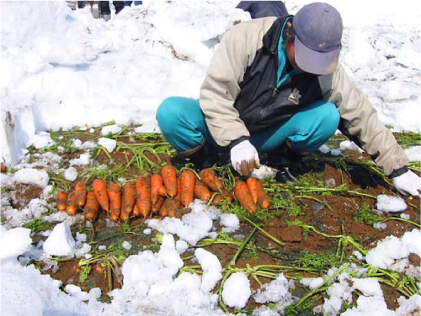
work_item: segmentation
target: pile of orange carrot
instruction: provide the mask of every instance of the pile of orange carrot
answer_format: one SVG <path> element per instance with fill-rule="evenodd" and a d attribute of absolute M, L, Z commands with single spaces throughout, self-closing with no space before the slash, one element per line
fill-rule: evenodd
<path fill-rule="evenodd" d="M 128 182 L 121 188 L 117 183 L 111 182 L 107 184 L 103 179 L 95 179 L 92 184 L 92 191 L 88 191 L 85 184 L 81 181 L 77 181 L 74 185 L 74 190 L 68 193 L 62 191 L 57 194 L 57 208 L 61 211 L 66 211 L 68 215 L 74 216 L 78 210 L 83 210 L 85 218 L 93 222 L 98 215 L 100 209 L 106 212 L 112 221 L 127 221 L 132 217 L 140 217 L 147 218 L 156 215 L 163 217 L 167 216 L 174 217 L 177 210 L 190 204 L 195 197 L 208 202 L 212 197 L 212 202 L 215 206 L 225 199 L 230 202 L 234 199 L 211 169 L 204 169 L 199 174 L 200 180 L 193 171 L 189 170 L 182 171 L 179 176 L 176 169 L 170 165 L 166 165 L 159 172 L 151 176 L 146 174 L 138 176 L 135 182 Z M 270 204 L 268 199 L 263 190 L 262 184 L 256 179 L 248 179 L 246 183 L 238 180 L 235 193 L 237 199 L 244 208 L 251 212 L 256 211 L 256 202 L 263 208 L 268 208 Z M 248 200 L 248 195 L 252 196 Z"/>

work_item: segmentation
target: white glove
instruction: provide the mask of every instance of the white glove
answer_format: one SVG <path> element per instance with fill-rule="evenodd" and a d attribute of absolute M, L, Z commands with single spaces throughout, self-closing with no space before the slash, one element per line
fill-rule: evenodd
<path fill-rule="evenodd" d="M 421 179 L 418 175 L 413 172 L 409 170 L 409 171 L 392 179 L 394 185 L 397 191 L 404 195 L 408 195 L 409 194 L 415 197 L 421 198 Z"/>
<path fill-rule="evenodd" d="M 241 175 L 246 176 L 252 172 L 255 168 L 259 168 L 260 166 L 259 158 L 258 153 L 256 149 L 248 140 L 244 140 L 231 148 L 230 154 L 231 160 L 232 165 L 236 171 L 240 173 Z"/>

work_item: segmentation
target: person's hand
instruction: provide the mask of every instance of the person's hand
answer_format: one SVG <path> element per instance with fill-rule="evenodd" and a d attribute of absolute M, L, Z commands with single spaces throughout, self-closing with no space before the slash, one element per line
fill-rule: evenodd
<path fill-rule="evenodd" d="M 232 165 L 237 172 L 241 175 L 246 176 L 252 172 L 256 168 L 260 167 L 259 157 L 256 149 L 248 140 L 244 140 L 231 148 L 230 154 L 231 160 Z"/>
<path fill-rule="evenodd" d="M 421 179 L 418 175 L 413 172 L 409 170 L 403 174 L 393 178 L 393 183 L 397 191 L 404 195 L 408 195 L 409 194 L 415 197 L 421 198 Z"/>

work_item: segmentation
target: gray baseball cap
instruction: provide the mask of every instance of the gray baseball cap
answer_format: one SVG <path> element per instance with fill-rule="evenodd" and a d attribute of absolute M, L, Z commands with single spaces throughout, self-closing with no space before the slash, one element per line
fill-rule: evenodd
<path fill-rule="evenodd" d="M 335 8 L 328 4 L 319 2 L 306 5 L 297 12 L 293 19 L 293 26 L 295 33 L 295 59 L 298 67 L 305 71 L 313 74 L 322 75 L 333 73 L 336 69 L 339 57 L 343 27 L 342 19 L 339 13 Z"/>

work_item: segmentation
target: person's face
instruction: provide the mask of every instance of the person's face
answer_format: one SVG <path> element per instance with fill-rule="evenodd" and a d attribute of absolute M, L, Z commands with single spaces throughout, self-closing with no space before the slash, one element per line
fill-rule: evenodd
<path fill-rule="evenodd" d="M 293 68 L 299 71 L 304 72 L 298 66 L 295 60 L 295 55 L 294 42 L 292 41 L 288 41 L 288 40 L 284 42 L 284 44 L 285 50 L 289 61 Z M 292 26 L 292 24 L 291 22 L 287 22 L 287 26 Z"/>

